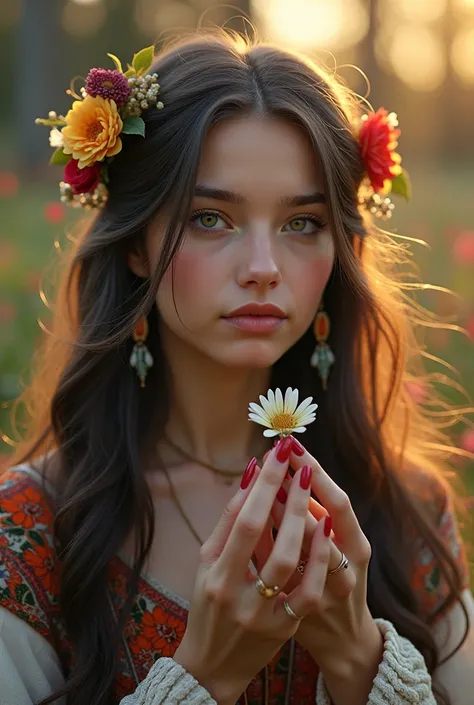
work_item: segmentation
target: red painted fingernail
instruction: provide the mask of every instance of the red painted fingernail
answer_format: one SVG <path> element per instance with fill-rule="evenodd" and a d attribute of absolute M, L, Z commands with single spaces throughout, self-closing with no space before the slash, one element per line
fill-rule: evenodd
<path fill-rule="evenodd" d="M 324 522 L 324 535 L 329 538 L 332 528 L 332 518 L 330 515 L 326 515 Z"/>
<path fill-rule="evenodd" d="M 282 463 L 286 462 L 289 458 L 292 450 L 293 444 L 292 438 L 289 436 L 281 440 L 279 444 L 277 449 L 276 456 L 277 460 Z"/>
<path fill-rule="evenodd" d="M 243 491 L 248 487 L 251 481 L 254 474 L 257 463 L 256 457 L 253 457 L 249 462 L 245 470 L 242 478 L 240 487 Z"/>
<path fill-rule="evenodd" d="M 276 496 L 279 501 L 283 504 L 285 504 L 288 496 L 286 491 L 282 486 L 278 491 Z"/>
<path fill-rule="evenodd" d="M 307 490 L 310 487 L 312 474 L 312 468 L 306 464 L 302 469 L 300 477 L 300 485 L 303 490 Z"/>
<path fill-rule="evenodd" d="M 291 435 L 293 445 L 292 449 L 296 456 L 303 456 L 305 452 L 305 448 L 304 447 L 297 439 L 292 436 Z"/>

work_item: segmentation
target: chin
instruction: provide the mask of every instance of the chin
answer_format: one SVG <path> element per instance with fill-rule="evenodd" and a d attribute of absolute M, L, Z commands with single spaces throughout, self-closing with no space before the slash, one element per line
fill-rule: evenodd
<path fill-rule="evenodd" d="M 273 366 L 278 359 L 283 355 L 286 349 L 281 349 L 281 345 L 277 345 L 273 342 L 269 341 L 247 341 L 223 347 L 219 351 L 219 361 L 230 367 L 234 367 L 256 369 L 265 369 Z"/>

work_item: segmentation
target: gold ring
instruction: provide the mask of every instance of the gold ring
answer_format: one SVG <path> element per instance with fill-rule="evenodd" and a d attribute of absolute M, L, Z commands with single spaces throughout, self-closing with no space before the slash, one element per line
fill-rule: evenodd
<path fill-rule="evenodd" d="M 280 593 L 281 589 L 277 586 L 270 587 L 265 584 L 259 575 L 257 575 L 255 584 L 258 591 L 260 595 L 267 599 L 272 598 L 276 596 Z"/>
<path fill-rule="evenodd" d="M 341 552 L 341 558 L 340 562 L 337 567 L 329 571 L 328 572 L 328 576 L 332 576 L 336 574 L 342 570 L 344 570 L 348 568 L 349 562 L 347 558 L 343 552 Z"/>

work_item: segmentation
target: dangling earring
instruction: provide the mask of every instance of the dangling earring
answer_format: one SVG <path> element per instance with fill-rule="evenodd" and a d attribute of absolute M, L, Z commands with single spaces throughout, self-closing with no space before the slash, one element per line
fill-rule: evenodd
<path fill-rule="evenodd" d="M 330 320 L 328 315 L 324 310 L 322 301 L 314 322 L 314 331 L 317 342 L 317 344 L 310 360 L 310 365 L 318 369 L 322 384 L 323 390 L 327 390 L 327 381 L 332 364 L 335 362 L 335 357 L 330 347 L 326 341 L 329 335 L 330 329 Z"/>
<path fill-rule="evenodd" d="M 132 351 L 130 359 L 130 365 L 135 369 L 140 381 L 141 387 L 145 388 L 145 382 L 148 370 L 153 364 L 153 358 L 148 348 L 145 344 L 149 330 L 147 318 L 145 316 L 141 316 L 136 323 L 132 335 L 133 339 L 136 343 Z"/>

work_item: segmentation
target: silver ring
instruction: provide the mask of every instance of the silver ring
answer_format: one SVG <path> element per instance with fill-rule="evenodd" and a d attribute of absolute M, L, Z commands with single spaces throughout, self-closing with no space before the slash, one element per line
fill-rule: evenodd
<path fill-rule="evenodd" d="M 342 570 L 344 570 L 348 568 L 349 562 L 347 558 L 343 552 L 341 552 L 341 558 L 340 562 L 337 567 L 329 571 L 328 572 L 328 576 L 332 576 L 336 574 Z"/>
<path fill-rule="evenodd" d="M 285 609 L 288 615 L 293 619 L 297 621 L 301 621 L 303 617 L 301 617 L 294 612 L 288 602 L 286 598 L 283 603 Z"/>

